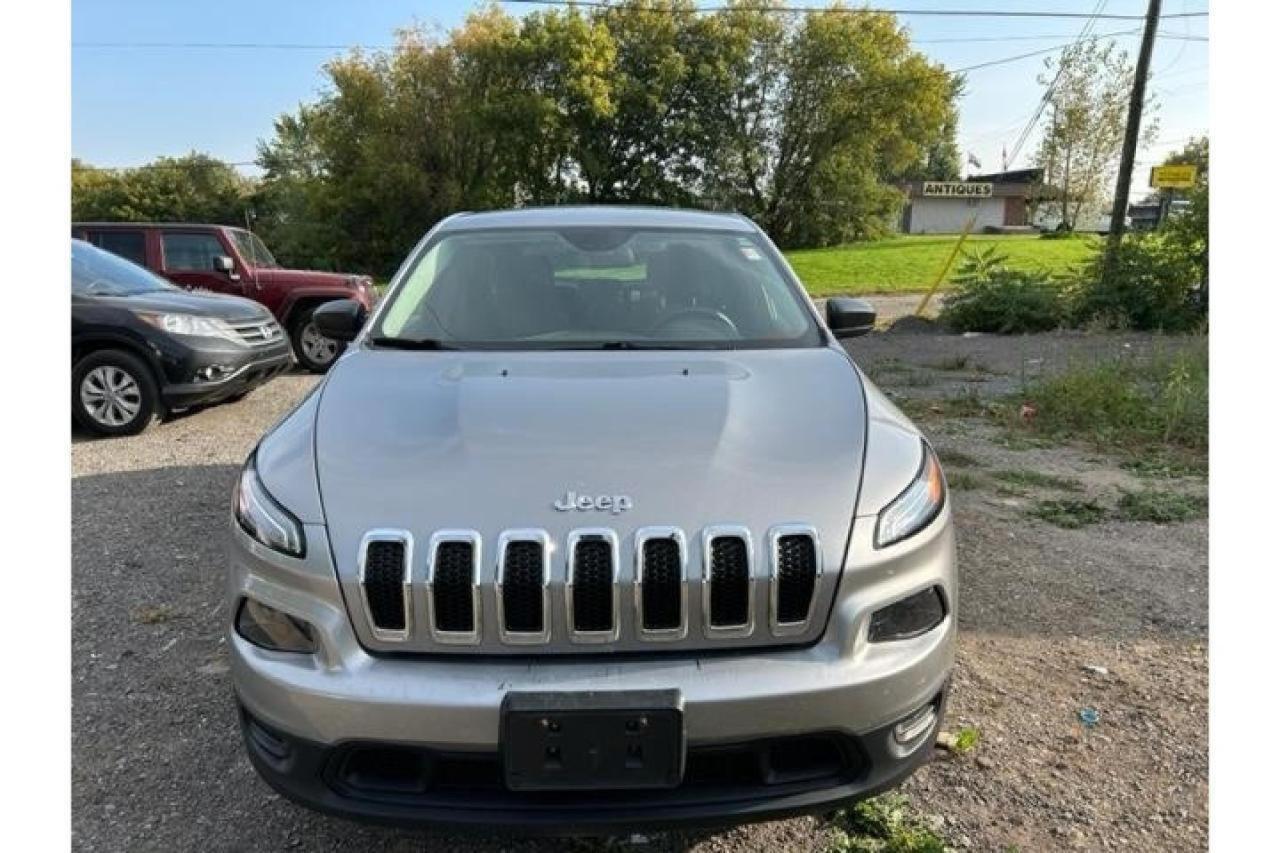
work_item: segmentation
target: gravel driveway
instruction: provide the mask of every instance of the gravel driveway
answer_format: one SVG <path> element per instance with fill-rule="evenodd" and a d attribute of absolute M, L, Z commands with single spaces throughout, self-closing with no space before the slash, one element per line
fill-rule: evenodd
<path fill-rule="evenodd" d="M 955 846 L 981 850 L 1114 849 L 1183 850 L 1207 847 L 1207 524 L 1201 520 L 1172 525 L 1112 522 L 1069 531 L 1026 516 L 1025 508 L 1038 493 L 986 487 L 954 490 L 962 577 L 960 652 L 948 727 L 975 726 L 982 736 L 975 751 L 961 758 L 938 757 L 905 787 L 912 804 Z M 221 546 L 235 473 L 256 439 L 307 392 L 315 378 L 289 374 L 239 402 L 169 421 L 134 439 L 97 440 L 73 435 L 73 844 L 77 850 L 592 850 L 604 842 L 531 842 L 499 838 L 445 838 L 357 825 L 315 814 L 282 800 L 255 776 L 240 746 L 223 641 Z M 1014 339 L 876 335 L 849 346 L 889 392 L 913 396 L 954 393 L 960 387 L 993 394 L 1015 382 L 1030 358 L 1041 370 L 1124 346 L 1159 347 L 1151 339 L 1046 335 Z M 1068 448 L 1009 449 L 980 421 L 922 423 L 943 453 L 963 454 L 972 470 L 1028 469 L 1074 476 L 1089 494 L 1104 497 L 1135 484 L 1133 477 L 1099 454 Z M 800 818 L 691 839 L 699 851 L 811 850 L 823 847 L 823 823 Z M 1099 723 L 1087 729 L 1077 715 L 1086 708 L 1098 711 Z"/>

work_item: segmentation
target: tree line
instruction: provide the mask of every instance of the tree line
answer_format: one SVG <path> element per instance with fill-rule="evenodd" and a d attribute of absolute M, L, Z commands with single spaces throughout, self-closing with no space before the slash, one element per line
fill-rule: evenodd
<path fill-rule="evenodd" d="M 110 174 L 73 163 L 73 215 L 79 219 L 202 219 L 244 224 L 247 216 L 282 257 L 295 264 L 389 273 L 428 227 L 453 211 L 568 202 L 650 204 L 737 210 L 752 218 L 783 246 L 820 246 L 879 236 L 895 226 L 903 201 L 897 182 L 922 177 L 953 179 L 960 173 L 954 132 L 961 81 L 911 47 L 908 34 L 891 13 L 848 14 L 837 7 L 810 14 L 781 14 L 754 0 L 700 14 L 690 0 L 631 0 L 605 7 L 548 9 L 517 18 L 491 4 L 441 38 L 415 28 L 398 32 L 394 50 L 351 52 L 325 65 L 326 84 L 317 99 L 276 120 L 273 138 L 259 143 L 260 178 L 252 181 L 202 155 L 159 161 L 148 168 Z"/>

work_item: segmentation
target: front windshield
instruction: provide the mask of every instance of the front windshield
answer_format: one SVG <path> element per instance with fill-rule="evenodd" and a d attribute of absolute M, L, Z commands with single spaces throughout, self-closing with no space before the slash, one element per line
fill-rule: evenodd
<path fill-rule="evenodd" d="M 250 232 L 232 229 L 231 233 L 242 258 L 253 268 L 278 268 L 279 264 L 258 236 Z"/>
<path fill-rule="evenodd" d="M 79 240 L 73 240 L 71 252 L 71 284 L 73 294 L 84 296 L 130 296 L 154 292 L 175 290 L 174 286 L 145 269 L 129 261 Z"/>
<path fill-rule="evenodd" d="M 370 338 L 374 346 L 432 342 L 452 348 L 498 349 L 689 348 L 731 349 L 820 345 L 822 336 L 796 290 L 787 281 L 769 249 L 757 235 L 732 232 L 605 227 L 481 230 L 445 234 L 421 254 L 397 287 Z"/>

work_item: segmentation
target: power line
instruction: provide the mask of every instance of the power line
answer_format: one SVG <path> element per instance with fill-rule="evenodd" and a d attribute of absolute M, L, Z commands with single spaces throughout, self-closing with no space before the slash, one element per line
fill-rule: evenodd
<path fill-rule="evenodd" d="M 816 14 L 832 12 L 844 14 L 889 14 L 901 16 L 1031 18 L 1070 19 L 1086 19 L 1095 17 L 1088 13 L 1060 12 L 1045 10 L 961 10 L 882 8 L 853 8 L 810 6 L 722 6 L 698 7 L 687 11 L 706 13 L 725 11 L 742 11 L 746 12 Z M 687 10 L 676 8 L 628 7 L 601 0 L 501 0 L 506 3 L 534 5 L 609 9 L 617 11 L 666 12 L 677 14 Z M 1143 21 L 1144 15 L 1114 13 L 1100 16 L 1102 20 Z M 1164 19 L 1207 17 L 1208 11 L 1166 14 L 1160 17 Z"/>

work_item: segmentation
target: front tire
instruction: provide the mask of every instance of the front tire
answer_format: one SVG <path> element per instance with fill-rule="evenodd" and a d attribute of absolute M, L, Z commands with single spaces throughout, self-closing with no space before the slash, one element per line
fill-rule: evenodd
<path fill-rule="evenodd" d="M 81 426 L 100 435 L 113 436 L 135 435 L 145 430 L 159 410 L 157 382 L 149 366 L 137 356 L 122 350 L 102 350 L 90 354 L 77 363 L 72 371 L 71 396 L 73 417 Z"/>
<path fill-rule="evenodd" d="M 317 305 L 303 310 L 292 324 L 291 335 L 293 350 L 299 364 L 307 370 L 314 373 L 325 373 L 345 348 L 345 344 L 321 335 L 314 323 L 313 315 Z"/>

